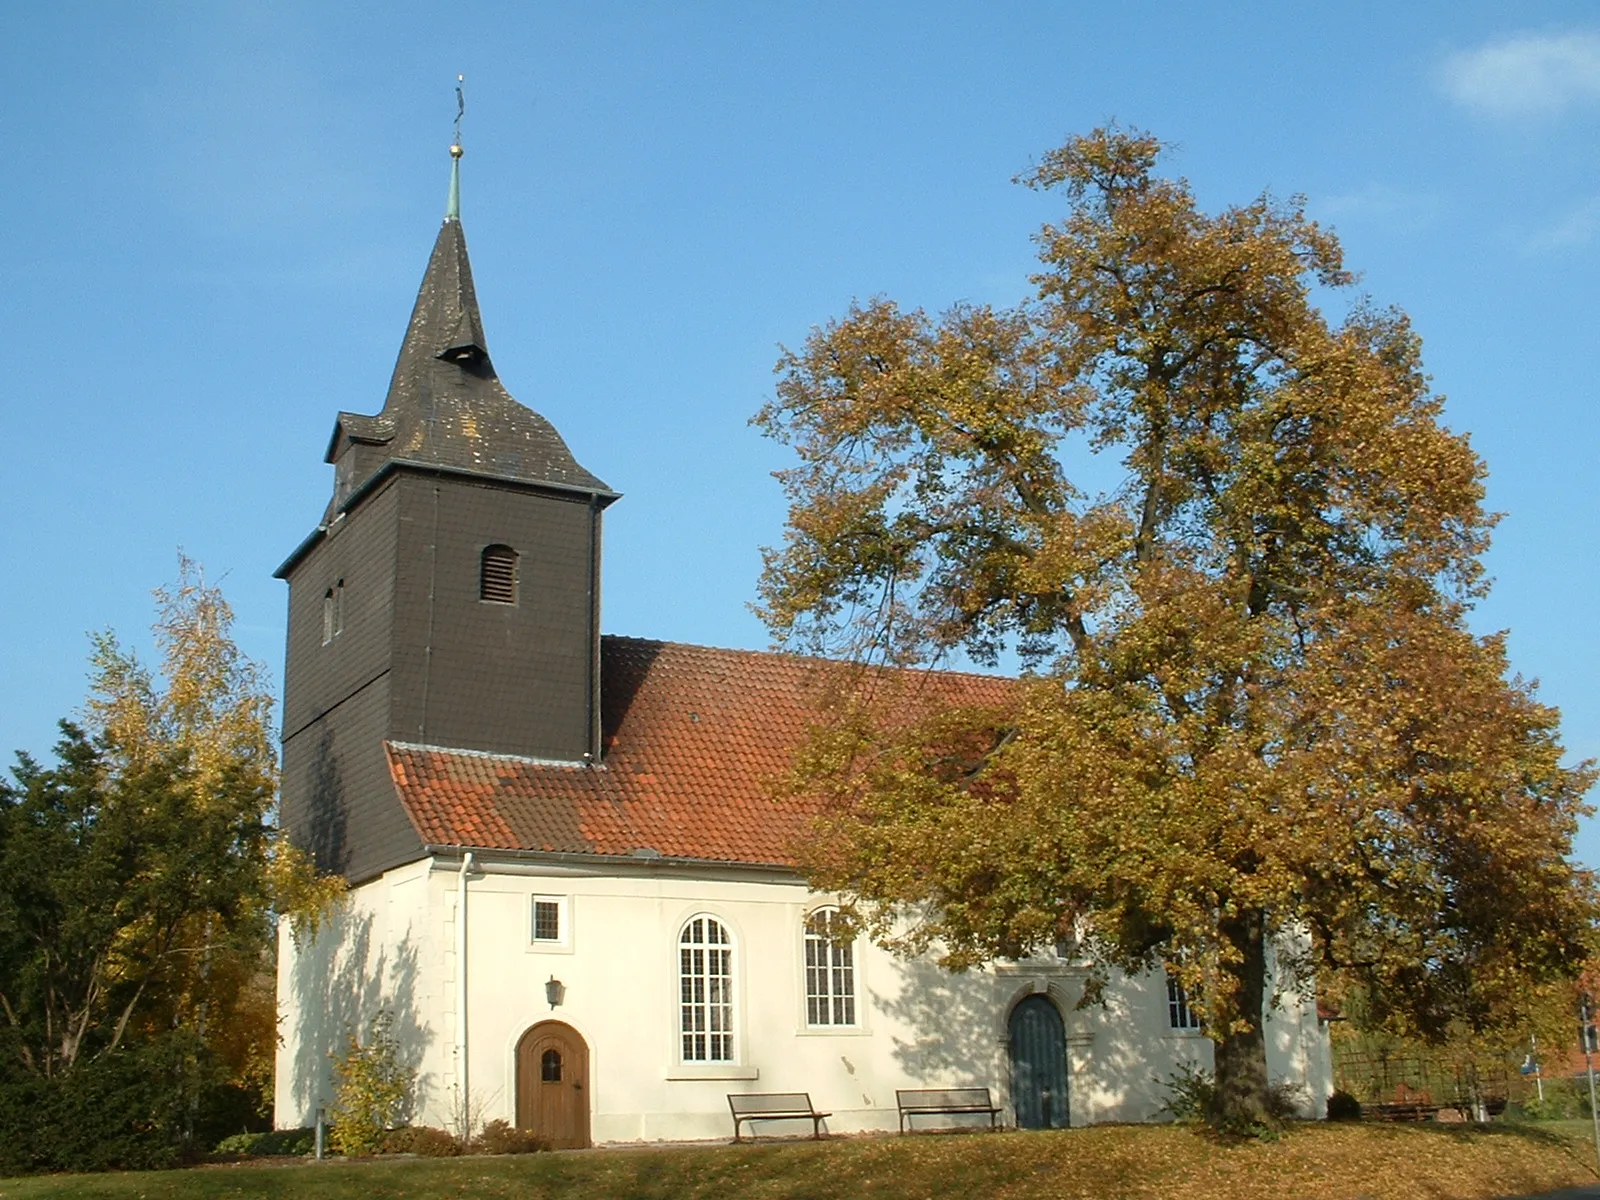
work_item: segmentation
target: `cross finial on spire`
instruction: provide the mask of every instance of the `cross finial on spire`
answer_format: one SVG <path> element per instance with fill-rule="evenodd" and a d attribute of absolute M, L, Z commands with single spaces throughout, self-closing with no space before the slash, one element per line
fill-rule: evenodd
<path fill-rule="evenodd" d="M 449 151 L 453 161 L 449 195 L 447 203 L 446 220 L 459 220 L 460 183 L 459 178 L 460 160 L 464 152 L 461 142 L 461 123 L 465 108 L 463 91 L 464 75 L 458 74 L 456 93 L 458 105 L 454 123 L 454 137 Z"/>

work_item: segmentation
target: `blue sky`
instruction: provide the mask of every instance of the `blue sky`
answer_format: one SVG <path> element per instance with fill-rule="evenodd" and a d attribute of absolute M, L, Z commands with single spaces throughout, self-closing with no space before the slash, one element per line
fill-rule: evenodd
<path fill-rule="evenodd" d="M 224 582 L 248 653 L 281 671 L 286 590 L 270 573 L 318 520 L 332 483 L 321 456 L 337 410 L 377 411 L 444 202 L 456 73 L 468 76 L 463 212 L 493 359 L 512 393 L 556 423 L 582 463 L 626 495 L 607 513 L 604 618 L 607 631 L 729 646 L 763 647 L 766 634 L 749 612 L 761 547 L 781 537 L 782 503 L 770 475 L 786 458 L 746 425 L 769 391 L 778 347 L 868 295 L 936 309 L 958 300 L 1010 303 L 1026 292 L 1031 232 L 1059 206 L 1008 182 L 1044 150 L 1109 119 L 1149 129 L 1177 147 L 1169 163 L 1213 210 L 1271 188 L 1337 228 L 1371 298 L 1411 313 L 1449 417 L 1490 464 L 1489 505 L 1506 514 L 1488 561 L 1497 586 L 1474 617 L 1480 630 L 1510 628 L 1514 665 L 1561 708 L 1573 757 L 1600 755 L 1595 596 L 1600 581 L 1594 357 L 1600 314 L 1600 14 L 1591 3 L 919 4 L 9 4 L 0 11 L 7 116 L 0 129 L 8 185 L 0 195 L 0 322 L 10 335 L 0 375 L 7 467 L 1 474 L 0 748 L 44 752 L 83 697 L 87 631 L 109 627 L 145 646 L 152 588 L 173 578 L 180 546 Z M 1600 824 L 1587 823 L 1578 856 L 1600 866 Z"/>

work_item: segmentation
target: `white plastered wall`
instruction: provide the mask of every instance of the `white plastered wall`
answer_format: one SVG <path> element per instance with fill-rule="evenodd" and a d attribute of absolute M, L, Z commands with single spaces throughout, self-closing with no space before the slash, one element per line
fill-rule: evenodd
<path fill-rule="evenodd" d="M 531 1024 L 554 1018 L 575 1027 L 590 1047 L 591 1132 L 595 1142 L 726 1138 L 731 1131 L 726 1094 L 738 1091 L 807 1091 L 836 1132 L 896 1128 L 895 1088 L 968 1084 L 989 1086 L 1002 1104 L 1008 1090 L 1007 1016 L 1022 996 L 1044 992 L 1061 1011 L 1066 1029 L 1072 1124 L 1156 1118 L 1178 1061 L 1209 1068 L 1212 1048 L 1203 1035 L 1169 1029 L 1163 978 L 1114 976 L 1103 1006 L 1076 1007 L 1083 990 L 1083 970 L 1048 958 L 953 975 L 924 960 L 900 961 L 862 939 L 855 948 L 858 1026 L 850 1029 L 807 1029 L 804 1009 L 803 918 L 824 900 L 779 872 L 694 870 L 646 861 L 609 870 L 535 862 L 496 863 L 474 872 L 469 882 L 468 941 L 470 1093 L 476 1121 L 515 1118 L 515 1044 Z M 277 1124 L 306 1126 L 329 1099 L 329 1055 L 386 1007 L 419 1078 L 416 1122 L 451 1127 L 458 1111 L 456 913 L 459 860 L 443 858 L 405 866 L 352 890 L 341 913 L 313 940 L 281 935 L 279 985 L 282 1042 L 277 1063 Z M 676 945 L 683 922 L 700 912 L 716 916 L 734 936 L 735 1064 L 684 1064 L 678 1059 Z M 1269 1073 L 1302 1083 L 1319 1113 L 1332 1079 L 1326 1039 L 1309 1001 L 1290 992 L 1268 1016 Z M 534 895 L 562 899 L 565 936 L 557 946 L 535 945 L 530 934 Z M 552 1009 L 545 985 L 553 977 L 563 985 L 563 1002 Z"/>

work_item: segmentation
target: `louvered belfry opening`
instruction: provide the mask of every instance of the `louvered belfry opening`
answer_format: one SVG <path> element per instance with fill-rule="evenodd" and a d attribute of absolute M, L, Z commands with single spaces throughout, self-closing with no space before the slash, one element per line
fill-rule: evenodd
<path fill-rule="evenodd" d="M 517 554 L 511 547 L 504 545 L 490 545 L 482 551 L 480 575 L 480 600 L 494 603 L 515 604 L 517 600 Z"/>

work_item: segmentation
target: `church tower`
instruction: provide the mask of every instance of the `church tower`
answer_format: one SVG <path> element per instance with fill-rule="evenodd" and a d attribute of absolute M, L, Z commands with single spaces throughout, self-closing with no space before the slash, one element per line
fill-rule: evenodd
<path fill-rule="evenodd" d="M 460 145 L 454 145 L 448 208 L 427 266 L 382 409 L 376 416 L 339 412 L 326 455 L 335 472 L 334 494 L 319 525 L 276 571 L 290 589 L 283 729 L 282 817 L 291 835 L 321 866 L 359 882 L 425 852 L 391 784 L 385 741 L 514 756 L 584 767 L 599 759 L 599 602 L 601 513 L 618 495 L 578 464 L 551 423 L 510 397 L 488 354 L 459 213 Z"/>

